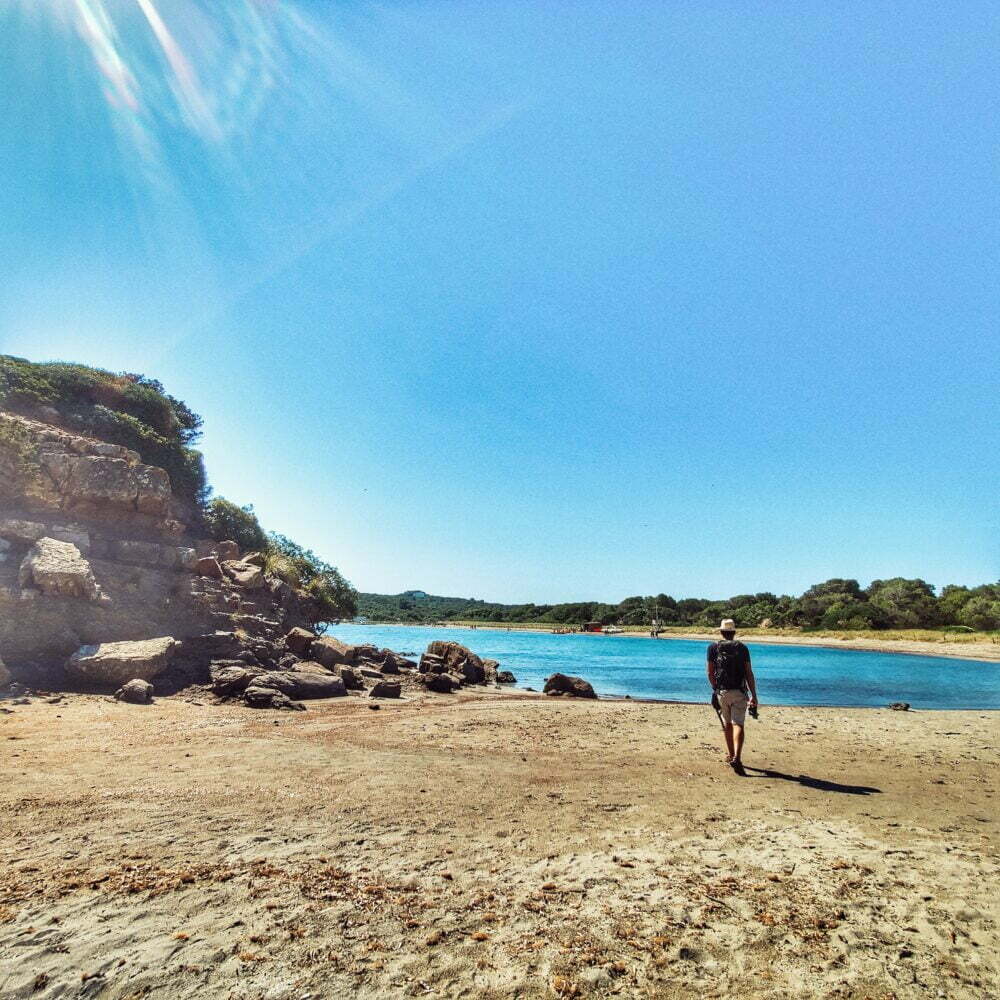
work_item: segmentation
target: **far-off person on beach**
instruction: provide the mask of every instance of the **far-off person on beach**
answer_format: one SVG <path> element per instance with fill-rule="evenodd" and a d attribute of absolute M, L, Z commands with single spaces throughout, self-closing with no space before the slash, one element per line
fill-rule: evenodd
<path fill-rule="evenodd" d="M 743 643 L 735 639 L 736 623 L 731 619 L 724 619 L 720 625 L 721 640 L 710 645 L 707 651 L 707 676 L 713 691 L 712 703 L 718 713 L 722 724 L 728 755 L 728 763 L 739 772 L 742 768 L 742 752 L 744 741 L 745 718 L 748 707 L 754 715 L 758 704 L 755 679 L 752 670 L 749 650 Z"/>

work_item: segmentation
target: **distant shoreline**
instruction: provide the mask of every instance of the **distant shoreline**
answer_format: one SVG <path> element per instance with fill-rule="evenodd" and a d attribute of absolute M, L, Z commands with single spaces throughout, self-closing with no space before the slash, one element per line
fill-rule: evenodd
<path fill-rule="evenodd" d="M 1000 645 L 989 643 L 967 643 L 908 639 L 834 638 L 803 635 L 775 635 L 743 634 L 742 638 L 749 644 L 768 645 L 785 645 L 874 652 L 904 655 L 913 655 L 1000 662 Z M 433 628 L 442 627 L 472 631 L 483 630 L 511 631 L 553 634 L 553 628 L 548 626 L 484 624 L 480 626 L 452 623 L 441 626 L 422 623 L 389 623 L 369 622 L 372 626 L 398 628 Z M 657 640 L 714 641 L 718 636 L 715 632 L 691 631 L 693 632 L 661 634 Z M 653 639 L 647 632 L 622 632 L 616 637 L 623 638 Z M 570 635 L 585 635 L 589 633 L 574 632 Z M 605 637 L 594 633 L 595 640 Z"/>

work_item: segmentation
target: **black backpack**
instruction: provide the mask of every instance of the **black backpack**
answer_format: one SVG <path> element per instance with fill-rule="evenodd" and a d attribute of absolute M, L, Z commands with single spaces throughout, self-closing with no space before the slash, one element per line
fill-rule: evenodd
<path fill-rule="evenodd" d="M 745 648 L 741 642 L 730 640 L 717 642 L 716 651 L 714 676 L 716 690 L 742 690 L 745 686 Z"/>

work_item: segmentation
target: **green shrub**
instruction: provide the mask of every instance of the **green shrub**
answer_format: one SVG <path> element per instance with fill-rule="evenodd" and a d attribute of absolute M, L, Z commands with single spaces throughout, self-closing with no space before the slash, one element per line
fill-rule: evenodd
<path fill-rule="evenodd" d="M 279 566 L 284 572 L 278 574 L 288 582 L 293 582 L 287 577 L 294 576 L 298 581 L 298 585 L 306 590 L 315 600 L 317 608 L 314 624 L 323 625 L 344 617 L 352 617 L 357 614 L 358 592 L 342 575 L 337 568 L 323 561 L 311 551 L 304 548 L 285 536 L 272 532 L 269 536 L 272 565 Z"/>
<path fill-rule="evenodd" d="M 222 497 L 215 497 L 207 504 L 204 513 L 204 521 L 213 539 L 217 541 L 231 540 L 236 542 L 242 551 L 266 551 L 270 544 L 267 536 L 261 527 L 251 505 L 240 506 Z"/>

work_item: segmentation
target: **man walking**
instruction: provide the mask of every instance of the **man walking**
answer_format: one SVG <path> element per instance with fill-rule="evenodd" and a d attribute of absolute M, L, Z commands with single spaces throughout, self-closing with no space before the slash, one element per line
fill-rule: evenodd
<path fill-rule="evenodd" d="M 736 623 L 731 619 L 724 619 L 720 625 L 721 640 L 710 645 L 707 651 L 707 676 L 713 691 L 713 705 L 718 712 L 723 729 L 728 755 L 728 762 L 738 773 L 742 771 L 742 752 L 744 741 L 745 716 L 748 706 L 752 714 L 756 714 L 757 694 L 749 651 L 742 642 L 735 640 Z"/>

